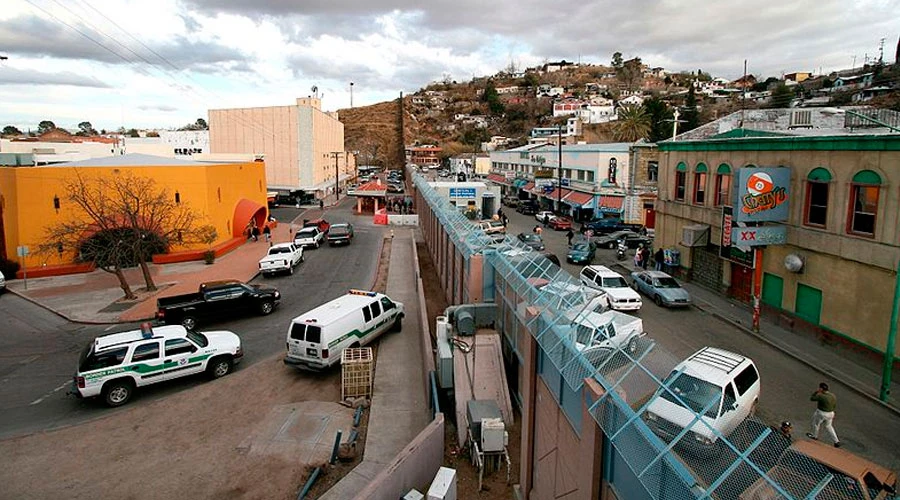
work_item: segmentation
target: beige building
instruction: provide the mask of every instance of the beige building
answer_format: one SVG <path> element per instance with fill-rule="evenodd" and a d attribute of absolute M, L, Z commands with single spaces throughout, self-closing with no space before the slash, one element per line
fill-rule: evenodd
<path fill-rule="evenodd" d="M 348 180 L 356 176 L 355 154 L 344 150 L 344 127 L 335 113 L 326 113 L 321 110 L 321 98 L 297 98 L 295 105 L 263 107 L 209 110 L 209 141 L 211 154 L 238 153 L 264 155 L 268 189 L 301 189 L 313 192 L 319 197 L 333 194 L 337 184 L 342 189 Z"/>
<path fill-rule="evenodd" d="M 754 285 L 760 287 L 763 311 L 787 319 L 792 327 L 832 339 L 843 339 L 876 355 L 884 353 L 889 338 L 892 298 L 900 292 L 897 270 L 900 253 L 900 202 L 896 188 L 900 161 L 900 134 L 882 128 L 851 131 L 814 116 L 827 111 L 787 110 L 764 110 L 769 115 L 768 132 L 761 122 L 743 121 L 758 128 L 730 128 L 728 117 L 670 141 L 660 142 L 659 177 L 655 246 L 680 250 L 680 261 L 669 269 L 701 285 L 750 304 Z M 755 263 L 752 253 L 735 250 L 739 242 L 723 234 L 724 210 L 746 209 L 746 188 L 735 181 L 744 169 L 781 166 L 789 171 L 785 202 L 788 208 L 783 221 L 763 223 L 768 228 L 784 231 L 784 241 L 766 245 Z M 804 127 L 778 127 L 779 116 L 788 124 L 802 122 Z M 892 354 L 900 353 L 899 343 Z"/>

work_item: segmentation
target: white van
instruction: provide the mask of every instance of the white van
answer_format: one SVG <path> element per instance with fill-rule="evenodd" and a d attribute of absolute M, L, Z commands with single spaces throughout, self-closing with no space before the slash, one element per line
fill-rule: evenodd
<path fill-rule="evenodd" d="M 349 347 L 361 347 L 373 341 L 382 333 L 390 329 L 400 330 L 404 313 L 404 305 L 391 299 L 383 294 L 371 291 L 351 290 L 346 294 L 293 319 L 287 333 L 287 353 L 283 363 L 302 369 L 319 370 L 328 368 L 340 362 L 342 350 Z"/>

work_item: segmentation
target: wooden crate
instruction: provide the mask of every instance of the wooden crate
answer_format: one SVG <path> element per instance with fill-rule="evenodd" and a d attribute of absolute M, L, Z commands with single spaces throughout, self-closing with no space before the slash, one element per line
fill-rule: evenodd
<path fill-rule="evenodd" d="M 371 398 L 372 394 L 372 387 L 374 371 L 374 356 L 372 347 L 366 347 L 362 348 L 347 348 L 343 350 L 341 362 L 342 370 L 342 400 L 364 396 L 363 397 Z"/>

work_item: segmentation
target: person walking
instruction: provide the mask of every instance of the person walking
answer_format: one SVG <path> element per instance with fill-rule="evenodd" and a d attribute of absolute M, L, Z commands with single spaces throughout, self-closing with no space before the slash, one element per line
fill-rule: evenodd
<path fill-rule="evenodd" d="M 263 229 L 263 232 L 264 238 L 266 242 L 270 242 L 271 236 L 271 229 L 269 225 L 270 224 L 266 224 Z"/>
<path fill-rule="evenodd" d="M 817 441 L 820 429 L 824 424 L 824 429 L 828 436 L 833 442 L 834 447 L 840 448 L 841 444 L 833 427 L 833 422 L 837 399 L 835 395 L 829 391 L 828 383 L 822 382 L 816 391 L 811 395 L 810 400 L 816 402 L 817 406 L 812 418 L 812 432 L 807 432 L 806 437 Z"/>
<path fill-rule="evenodd" d="M 502 223 L 504 227 L 504 228 L 508 226 L 508 222 L 509 220 L 505 213 L 504 215 L 503 213 L 502 219 Z"/>
<path fill-rule="evenodd" d="M 643 247 L 644 246 L 640 245 L 639 246 L 635 252 L 634 259 L 634 264 L 636 268 L 640 268 L 641 267 L 643 252 Z"/>
<path fill-rule="evenodd" d="M 251 230 L 252 237 L 254 242 L 258 241 L 258 240 L 260 233 L 258 226 L 254 225 Z"/>
<path fill-rule="evenodd" d="M 641 253 L 641 266 L 643 270 L 647 270 L 649 262 L 650 256 L 650 251 L 649 246 L 645 246 Z"/>
<path fill-rule="evenodd" d="M 544 227 L 547 227 L 549 224 L 550 219 L 548 214 L 545 214 L 543 218 L 543 223 Z"/>
<path fill-rule="evenodd" d="M 324 200 L 320 198 L 319 203 L 320 210 L 324 210 Z"/>
<path fill-rule="evenodd" d="M 663 271 L 664 259 L 664 252 L 662 248 L 658 248 L 654 255 L 655 265 L 655 270 L 659 271 Z"/>
<path fill-rule="evenodd" d="M 574 233 L 571 228 L 570 228 L 566 234 L 567 242 L 569 247 L 573 246 L 572 245 L 572 240 L 574 236 Z"/>

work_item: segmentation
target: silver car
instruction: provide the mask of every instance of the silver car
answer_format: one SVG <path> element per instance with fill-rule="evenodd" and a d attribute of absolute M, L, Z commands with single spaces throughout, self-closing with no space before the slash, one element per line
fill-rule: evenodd
<path fill-rule="evenodd" d="M 631 273 L 632 282 L 632 286 L 635 290 L 648 296 L 659 306 L 674 307 L 685 307 L 691 305 L 691 299 L 690 295 L 676 280 L 666 273 L 659 271 L 651 271 L 637 271 Z"/>

